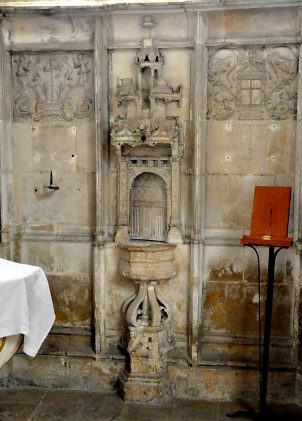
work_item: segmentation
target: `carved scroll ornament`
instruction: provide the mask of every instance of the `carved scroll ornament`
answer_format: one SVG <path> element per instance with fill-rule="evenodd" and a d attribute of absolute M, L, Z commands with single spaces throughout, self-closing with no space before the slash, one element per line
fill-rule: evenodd
<path fill-rule="evenodd" d="M 92 58 L 90 54 L 86 53 L 67 53 L 63 54 L 59 53 L 49 54 L 44 53 L 34 54 L 14 54 L 12 59 L 14 94 L 14 119 L 26 119 L 30 118 L 37 121 L 50 116 L 58 116 L 68 121 L 78 118 L 85 118 L 90 116 L 93 110 L 92 73 Z"/>
<path fill-rule="evenodd" d="M 235 51 L 228 49 L 221 49 L 211 55 L 209 61 L 208 84 L 208 116 L 218 120 L 225 120 L 230 118 L 234 113 L 236 109 L 236 105 L 237 87 L 236 70 L 238 62 L 238 55 Z"/>
<path fill-rule="evenodd" d="M 296 46 L 271 48 L 253 47 L 232 49 L 226 48 L 210 50 L 208 69 L 208 118 L 218 120 L 225 120 L 232 118 L 247 120 L 270 118 L 275 120 L 296 119 L 297 75 L 298 67 L 297 50 Z"/>
<path fill-rule="evenodd" d="M 267 74 L 265 90 L 266 104 L 266 108 L 270 118 L 280 120 L 285 119 L 296 118 L 297 86 L 296 78 L 298 67 L 298 61 L 296 56 L 290 48 L 286 47 L 279 47 L 270 50 L 267 59 Z"/>

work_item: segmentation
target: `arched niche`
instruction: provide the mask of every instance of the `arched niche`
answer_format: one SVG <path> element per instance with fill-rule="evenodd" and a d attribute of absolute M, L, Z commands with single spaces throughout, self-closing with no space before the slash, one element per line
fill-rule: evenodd
<path fill-rule="evenodd" d="M 156 174 L 147 172 L 143 172 L 135 178 L 132 184 L 130 195 L 130 227 L 131 239 L 149 240 L 158 241 L 165 241 L 167 233 L 167 189 L 165 181 L 161 177 Z"/>

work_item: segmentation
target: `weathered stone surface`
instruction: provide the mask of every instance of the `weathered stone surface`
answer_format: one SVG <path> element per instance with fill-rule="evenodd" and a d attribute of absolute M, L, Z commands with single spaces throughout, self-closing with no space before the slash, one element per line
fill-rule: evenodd
<path fill-rule="evenodd" d="M 298 22 L 295 9 L 267 11 L 263 14 L 260 10 L 250 10 L 246 11 L 240 10 L 228 10 L 223 13 L 215 12 L 210 15 L 209 24 L 209 36 L 212 38 L 218 38 L 232 36 L 238 36 L 244 39 L 253 36 L 265 38 L 271 36 L 270 28 L 274 27 L 278 30 L 278 34 L 283 35 L 294 35 L 298 29 Z"/>
<path fill-rule="evenodd" d="M 207 368 L 186 368 L 171 366 L 167 369 L 174 385 L 174 396 L 180 398 L 184 396 L 189 396 L 193 399 L 205 399 L 222 401 L 224 400 L 229 401 L 235 399 L 246 401 L 256 401 L 258 397 L 258 384 L 259 386 L 258 372 L 250 371 L 248 376 L 246 370 L 229 368 L 228 370 L 213 367 Z M 274 401 L 289 402 L 294 391 L 294 381 L 295 375 L 292 373 L 277 372 L 270 373 L 269 380 L 269 390 L 268 399 Z"/>
<path fill-rule="evenodd" d="M 259 340 L 256 335 L 252 337 L 242 336 L 237 336 L 209 335 L 201 339 L 200 354 L 200 359 L 203 364 L 215 364 L 223 366 L 226 364 L 234 366 L 239 366 L 251 368 L 255 368 L 258 367 L 259 352 Z M 270 368 L 279 368 L 283 366 L 291 366 L 293 359 L 292 341 L 285 341 L 281 340 L 272 340 L 270 351 Z"/>
<path fill-rule="evenodd" d="M 228 121 L 209 121 L 208 126 L 209 147 L 208 145 L 209 156 L 207 161 L 209 173 L 218 174 L 241 174 L 242 176 L 251 174 L 256 175 L 269 175 L 273 174 L 284 175 L 291 174 L 294 168 L 295 140 L 295 123 L 291 121 L 257 121 L 257 125 L 251 121 L 246 122 L 230 120 Z"/>
<path fill-rule="evenodd" d="M 6 20 L 5 25 L 10 34 L 10 42 L 14 44 L 19 44 L 46 43 L 50 44 L 55 43 L 72 43 L 76 45 L 79 43 L 85 42 L 92 45 L 93 35 L 93 19 L 90 17 L 81 17 L 77 16 L 69 17 L 59 17 L 55 15 L 48 14 L 47 16 L 41 16 L 16 17 L 12 20 Z"/>
<path fill-rule="evenodd" d="M 293 180 L 292 176 L 257 176 L 252 174 L 244 175 L 232 175 L 212 174 L 207 177 L 207 202 L 206 206 L 207 218 L 207 227 L 216 228 L 241 229 L 241 231 L 250 228 L 254 187 L 256 185 L 280 185 L 289 186 L 293 185 Z"/>
<path fill-rule="evenodd" d="M 39 355 L 34 359 L 30 360 L 26 356 L 20 355 L 16 355 L 12 361 L 12 366 L 13 374 L 11 377 L 11 383 L 17 386 L 21 385 L 28 386 L 65 389 L 82 390 L 111 390 L 123 365 L 120 361 L 109 360 L 111 359 L 97 361 L 90 358 L 51 356 L 45 356 Z"/>
<path fill-rule="evenodd" d="M 81 278 L 90 275 L 92 268 L 92 249 L 91 244 L 81 243 L 54 242 L 42 240 L 38 241 L 24 241 L 22 245 L 21 260 L 32 265 L 41 266 L 46 273 L 59 276 L 61 275 L 72 275 L 79 274 Z M 53 226 L 49 225 L 43 226 L 39 225 L 39 234 L 43 239 L 43 235 L 55 235 Z M 30 235 L 34 235 L 34 231 L 32 231 Z"/>
<path fill-rule="evenodd" d="M 86 278 L 82 279 L 74 275 L 48 275 L 49 284 L 55 309 L 56 319 L 55 324 L 58 326 L 66 326 L 91 327 L 92 321 L 92 287 L 91 280 Z"/>
<path fill-rule="evenodd" d="M 43 225 L 48 223 L 55 224 L 68 224 L 68 221 L 72 221 L 74 225 L 94 226 L 94 206 L 94 197 L 90 194 L 95 191 L 93 183 L 94 179 L 94 174 L 77 174 L 53 172 L 53 182 L 61 189 L 56 191 L 49 191 L 43 187 L 49 185 L 50 175 L 50 171 L 43 171 L 43 173 L 35 173 L 30 175 L 16 174 L 16 194 L 19 206 L 16 206 L 16 219 L 24 224 L 33 225 Z M 36 212 L 32 214 L 32 206 L 35 206 Z M 61 211 L 55 212 L 56 208 Z M 86 200 L 82 203 L 85 196 Z"/>
<path fill-rule="evenodd" d="M 69 334 L 59 333 L 61 334 L 50 333 L 42 345 L 39 352 L 40 355 L 55 355 L 77 357 L 93 357 L 94 353 L 92 347 L 93 343 L 93 339 L 90 333 L 86 331 L 86 335 L 82 335 L 75 331 L 75 329 L 70 329 Z"/>
<path fill-rule="evenodd" d="M 163 370 L 168 363 L 171 392 L 177 397 L 202 399 L 257 399 L 258 382 L 255 367 L 257 360 L 257 259 L 252 251 L 239 245 L 240 237 L 250 229 L 254 185 L 287 185 L 293 187 L 289 228 L 296 240 L 300 237 L 301 83 L 297 67 L 299 60 L 299 11 L 287 2 L 235 2 L 213 1 L 190 4 L 114 6 L 102 10 L 103 1 L 94 9 L 53 8 L 24 10 L 2 9 L 0 67 L 0 121 L 1 233 L 0 256 L 40 266 L 47 272 L 57 314 L 56 326 L 35 361 L 18 354 L 0 377 L 2 383 L 91 390 L 109 388 L 115 383 L 124 365 L 118 345 L 126 330 L 125 318 L 121 311 L 122 303 L 135 292 L 135 285 L 119 274 L 119 250 L 114 242 L 119 214 L 119 184 L 130 192 L 135 177 L 145 172 L 160 175 L 168 187 L 168 202 L 173 212 L 167 212 L 166 224 L 172 224 L 172 238 L 178 243 L 175 249 L 176 278 L 158 287 L 158 291 L 170 304 L 171 321 L 168 333 L 174 336 L 174 349 L 169 351 Z M 130 166 L 124 173 L 109 140 L 114 116 L 116 124 L 120 116 L 135 115 L 133 104 L 126 110 L 118 79 L 133 79 L 133 87 L 139 86 L 136 60 L 144 38 L 152 39 L 165 59 L 156 86 L 160 85 L 168 95 L 157 102 L 153 121 L 144 115 L 137 126 L 157 128 L 157 119 L 166 119 L 173 153 L 161 146 L 150 154 L 150 145 L 135 150 L 145 167 Z M 271 399 L 294 399 L 295 365 L 297 369 L 296 400 L 302 402 L 300 382 L 301 355 L 299 312 L 300 268 L 299 241 L 293 249 L 279 253 L 276 264 L 271 360 L 274 367 L 285 371 L 273 372 L 269 390 Z M 75 111 L 74 86 L 94 101 L 89 111 L 85 106 Z M 265 290 L 267 250 L 260 248 L 262 294 Z M 154 166 L 154 156 L 163 160 L 171 157 L 171 171 Z M 169 129 L 171 115 L 179 118 L 176 127 L 179 150 L 175 148 L 175 131 Z M 123 234 L 128 238 L 129 215 L 124 214 Z M 130 149 L 123 147 L 123 158 L 136 160 Z M 81 74 L 87 70 L 92 79 L 83 87 Z M 57 190 L 44 189 L 50 183 L 50 170 Z M 51 57 L 59 67 L 48 72 Z M 144 364 L 137 359 L 137 368 L 143 372 Z M 123 198 L 124 207 L 129 206 L 129 195 Z M 16 103 L 22 92 L 27 100 Z M 94 263 L 92 253 L 94 238 L 96 242 Z M 71 92 L 72 107 L 65 101 Z M 176 234 L 173 218 L 178 215 Z M 24 2 L 18 1 L 14 5 L 26 6 Z M 139 351 L 149 344 L 147 338 Z"/>
<path fill-rule="evenodd" d="M 180 40 L 186 40 L 188 35 L 188 28 L 185 16 L 177 13 L 172 15 L 169 13 L 164 13 L 152 16 L 152 20 L 157 24 L 156 31 L 158 39 L 164 41 L 173 39 Z M 126 15 L 122 13 L 115 17 L 113 24 L 113 30 L 115 35 L 115 39 L 120 42 L 125 42 L 126 39 L 129 42 L 138 40 L 146 36 L 146 29 L 141 26 L 141 22 L 146 14 L 143 10 L 141 13 Z M 178 27 L 178 31 L 174 30 Z"/>
<path fill-rule="evenodd" d="M 195 401 L 188 399 L 174 399 L 162 405 L 127 404 L 123 402 L 115 392 L 109 392 L 55 391 L 39 389 L 7 389 L 0 392 L 1 401 L 0 412 L 2 417 L 11 418 L 29 418 L 42 419 L 49 418 L 70 421 L 75 419 L 90 420 L 102 418 L 109 419 L 117 419 L 125 421 L 131 421 L 135 419 L 160 419 L 164 421 L 169 421 L 171 418 L 176 421 L 180 421 L 184 419 L 204 419 L 208 421 L 227 420 L 227 414 L 232 414 L 238 411 L 246 411 L 257 408 L 254 402 L 245 403 L 241 402 L 223 402 Z M 295 405 L 279 404 L 273 406 L 274 415 L 279 419 L 296 420 L 301 418 L 302 409 Z"/>
<path fill-rule="evenodd" d="M 220 282 L 207 282 L 204 291 L 205 298 L 204 305 L 205 314 L 203 324 L 204 331 L 226 332 L 247 335 L 252 334 L 256 335 L 258 331 L 258 286 L 255 284 L 247 284 L 231 282 L 226 283 Z M 292 294 L 292 287 L 284 285 L 276 285 L 275 290 L 272 326 L 272 336 L 277 336 L 286 337 L 291 336 L 291 326 L 290 322 L 291 316 L 291 309 L 290 305 Z M 262 304 L 262 322 L 264 325 L 264 307 L 265 287 L 263 284 L 261 288 Z"/>

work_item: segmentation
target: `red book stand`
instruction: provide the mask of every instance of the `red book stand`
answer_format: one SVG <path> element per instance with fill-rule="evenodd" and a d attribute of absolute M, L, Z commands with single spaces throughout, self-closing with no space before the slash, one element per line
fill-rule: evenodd
<path fill-rule="evenodd" d="M 276 256 L 281 249 L 291 247 L 293 239 L 287 236 L 291 190 L 291 187 L 281 187 L 255 186 L 252 220 L 251 227 L 251 232 L 249 236 L 244 235 L 239 243 L 252 247 L 257 254 L 259 263 L 258 252 L 254 246 L 269 246 L 269 253 L 267 283 L 265 313 L 265 321 L 262 358 L 260 353 L 260 413 L 254 419 L 266 420 L 269 414 L 266 401 L 267 391 L 269 360 L 269 355 L 271 324 L 272 312 L 274 277 Z M 279 247 L 276 251 L 274 247 Z"/>
<path fill-rule="evenodd" d="M 248 236 L 243 236 L 241 240 L 241 244 L 248 245 L 271 246 L 290 247 L 292 243 L 292 238 L 287 237 L 291 187 L 278 187 L 256 186 L 255 188 L 253 210 L 251 228 L 251 234 Z"/>

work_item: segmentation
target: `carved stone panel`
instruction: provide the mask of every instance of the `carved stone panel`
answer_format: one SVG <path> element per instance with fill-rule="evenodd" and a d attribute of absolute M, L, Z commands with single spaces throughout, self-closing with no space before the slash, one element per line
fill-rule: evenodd
<path fill-rule="evenodd" d="M 75 52 L 73 53 L 14 53 L 12 56 L 12 62 L 14 113 L 14 119 L 31 119 L 37 121 L 50 116 L 56 116 L 68 121 L 86 118 L 92 115 L 94 105 L 93 94 L 93 70 L 92 55 L 89 53 L 83 53 Z"/>
<path fill-rule="evenodd" d="M 208 78 L 208 118 L 219 120 L 226 120 L 232 118 L 237 118 L 243 120 L 256 120 L 268 118 L 276 120 L 295 119 L 296 115 L 298 56 L 297 46 L 268 48 L 270 47 L 254 47 L 231 49 L 233 48 L 210 49 L 209 55 Z"/>

